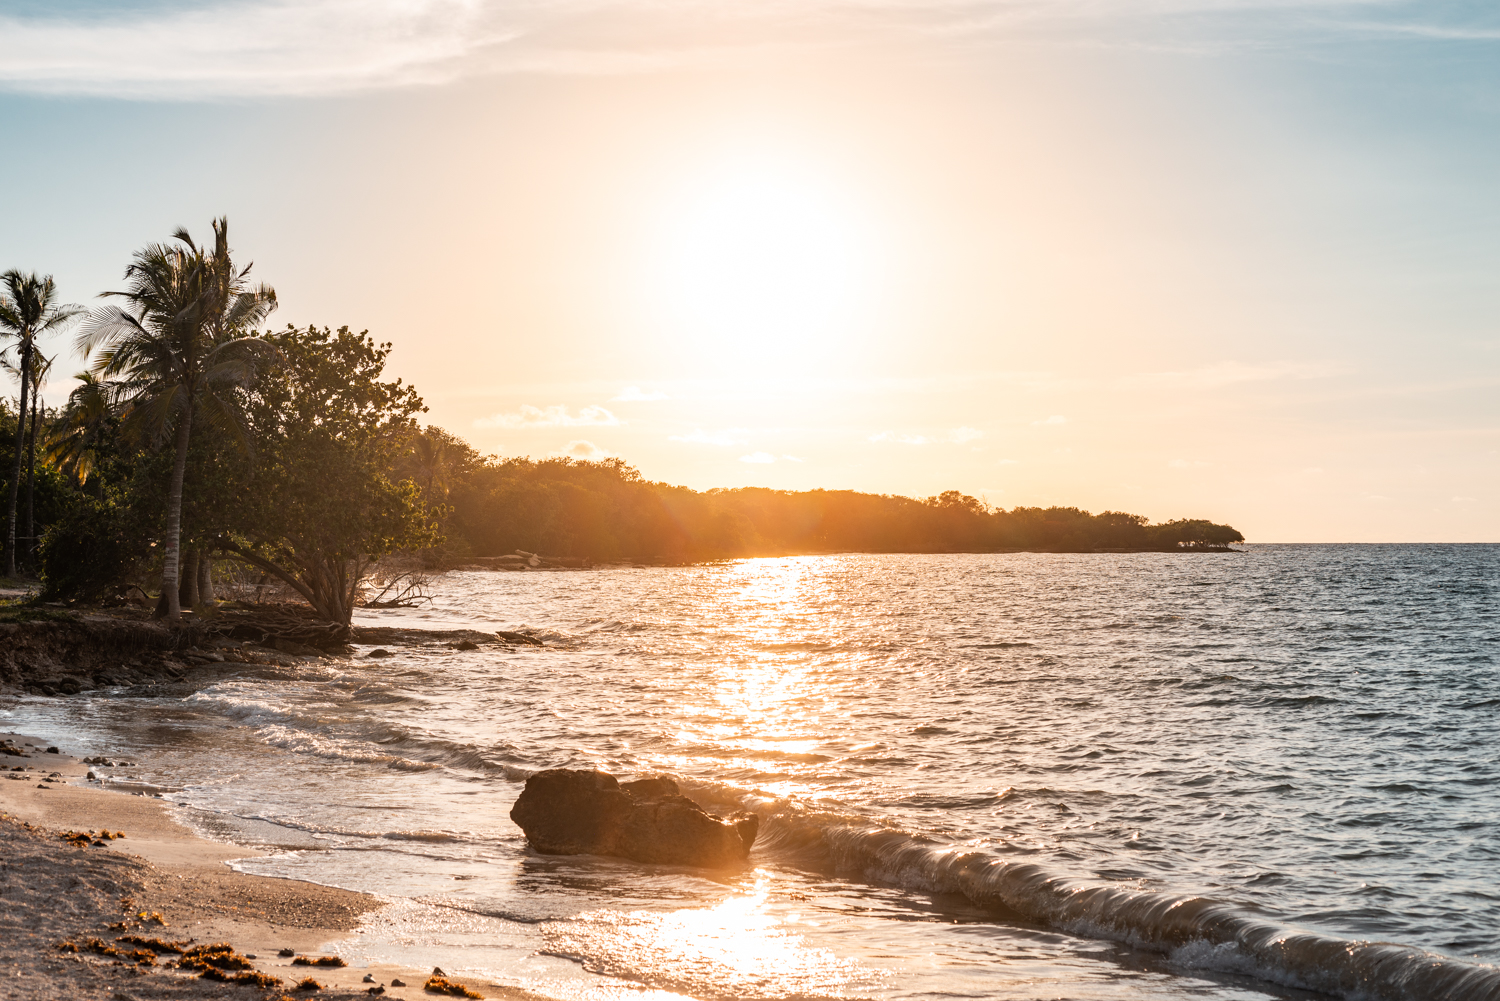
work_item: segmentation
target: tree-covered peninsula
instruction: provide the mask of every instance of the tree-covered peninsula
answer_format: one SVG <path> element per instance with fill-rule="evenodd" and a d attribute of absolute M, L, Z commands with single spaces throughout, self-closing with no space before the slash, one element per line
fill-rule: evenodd
<path fill-rule="evenodd" d="M 167 619 L 213 610 L 227 580 L 273 582 L 329 622 L 347 624 L 377 563 L 397 552 L 432 568 L 518 552 L 541 553 L 573 563 L 675 563 L 741 557 L 856 551 L 892 553 L 1162 551 L 1221 550 L 1244 539 L 1232 528 L 1196 519 L 1153 524 L 1136 515 L 1058 507 L 997 509 L 954 490 L 923 499 L 835 490 L 693 489 L 647 480 L 622 460 L 500 458 L 482 455 L 460 438 L 418 420 L 426 409 L 415 388 L 386 373 L 391 346 L 341 327 L 264 328 L 277 294 L 232 259 L 226 219 L 213 222 L 213 241 L 199 244 L 185 230 L 137 252 L 106 306 L 90 311 L 56 302 L 53 280 L 13 270 L 0 277 L 0 338 L 20 391 L 15 404 L 0 400 L 0 440 L 7 514 L 4 542 L 7 573 L 39 577 L 48 601 L 95 602 L 148 601 Z M 64 406 L 42 407 L 35 391 L 60 351 L 45 339 L 73 326 L 85 366 Z"/>

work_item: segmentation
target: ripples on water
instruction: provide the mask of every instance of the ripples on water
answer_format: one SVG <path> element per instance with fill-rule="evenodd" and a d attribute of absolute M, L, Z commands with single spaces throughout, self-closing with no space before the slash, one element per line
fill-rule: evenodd
<path fill-rule="evenodd" d="M 228 681 L 181 700 L 26 699 L 11 720 L 69 734 L 89 753 L 133 753 L 224 835 L 286 849 L 245 866 L 421 900 L 392 909 L 350 947 L 356 952 L 471 969 L 569 997 L 641 995 L 624 983 L 705 997 L 870 996 L 1297 997 L 1296 985 L 1353 996 L 1500 998 L 1500 947 L 1499 546 L 1257 546 L 1238 554 L 843 556 L 745 561 L 700 567 L 547 574 L 449 573 L 431 610 L 369 614 L 363 621 L 434 628 L 529 629 L 552 645 L 515 652 L 416 649 L 382 661 L 310 669 L 300 682 Z M 531 857 L 506 814 L 526 773 L 558 765 L 597 766 L 618 773 L 672 771 L 713 807 L 754 806 L 767 819 L 749 870 L 717 879 L 608 861 Z M 1407 950 L 1350 947 L 1348 939 L 1396 942 L 1467 961 L 1437 965 Z"/>

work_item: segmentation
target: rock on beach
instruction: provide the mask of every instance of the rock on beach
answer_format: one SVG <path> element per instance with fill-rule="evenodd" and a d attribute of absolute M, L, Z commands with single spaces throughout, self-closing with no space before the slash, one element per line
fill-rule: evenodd
<path fill-rule="evenodd" d="M 534 849 L 544 854 L 591 854 L 623 857 L 644 863 L 689 865 L 720 868 L 743 863 L 759 829 L 756 815 L 742 812 L 727 820 L 709 813 L 683 794 L 671 778 L 651 778 L 625 783 L 600 770 L 552 769 L 532 775 L 510 813 Z"/>

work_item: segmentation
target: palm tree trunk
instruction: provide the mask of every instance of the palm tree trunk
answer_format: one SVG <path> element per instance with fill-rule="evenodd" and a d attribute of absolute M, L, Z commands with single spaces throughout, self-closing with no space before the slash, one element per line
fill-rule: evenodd
<path fill-rule="evenodd" d="M 36 549 L 36 537 L 34 511 L 34 489 L 36 446 L 39 418 L 39 391 L 32 393 L 31 425 L 29 437 L 28 456 L 26 512 L 27 538 L 28 544 L 26 548 L 28 566 L 32 562 Z"/>
<path fill-rule="evenodd" d="M 197 549 L 188 549 L 180 567 L 179 602 L 182 608 L 196 608 L 198 604 L 197 584 L 198 580 L 197 572 L 199 555 Z"/>
<path fill-rule="evenodd" d="M 8 538 L 6 546 L 6 577 L 16 577 L 16 531 L 17 511 L 28 400 L 31 344 L 23 340 L 20 362 L 20 404 L 18 412 L 13 464 L 10 488 L 8 522 Z"/>
<path fill-rule="evenodd" d="M 163 574 L 163 595 L 167 598 L 165 616 L 169 621 L 181 618 L 181 605 L 179 597 L 181 517 L 183 485 L 190 437 L 192 413 L 190 397 L 177 424 L 175 459 L 169 489 Z"/>

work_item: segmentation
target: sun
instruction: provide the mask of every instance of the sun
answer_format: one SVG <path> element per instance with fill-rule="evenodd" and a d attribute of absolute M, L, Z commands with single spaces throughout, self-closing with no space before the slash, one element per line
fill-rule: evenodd
<path fill-rule="evenodd" d="M 653 304 L 679 338 L 725 361 L 748 365 L 808 361 L 848 347 L 874 297 L 872 229 L 849 193 L 824 173 L 788 157 L 752 155 L 717 164 L 671 193 L 659 224 L 657 246 L 649 256 L 647 283 Z"/>

